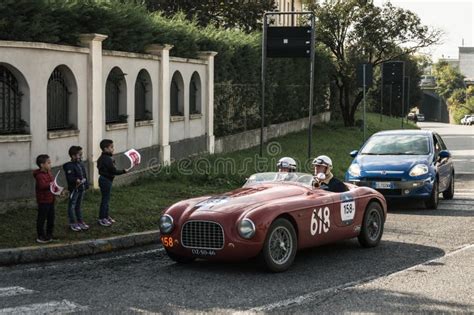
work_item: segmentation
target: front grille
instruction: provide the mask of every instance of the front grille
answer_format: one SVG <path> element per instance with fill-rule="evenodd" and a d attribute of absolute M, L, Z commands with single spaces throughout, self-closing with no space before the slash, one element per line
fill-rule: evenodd
<path fill-rule="evenodd" d="M 361 178 L 361 180 L 368 181 L 379 181 L 383 182 L 390 181 L 402 181 L 402 179 L 398 177 L 392 177 L 394 178 L 388 177 L 363 177 L 365 178 Z"/>
<path fill-rule="evenodd" d="M 224 246 L 224 235 L 222 227 L 218 223 L 207 221 L 189 221 L 184 224 L 181 234 L 182 246 L 190 248 L 215 249 L 222 249 Z"/>
<path fill-rule="evenodd" d="M 387 196 L 401 196 L 402 194 L 402 190 L 400 189 L 377 189 L 382 195 Z"/>

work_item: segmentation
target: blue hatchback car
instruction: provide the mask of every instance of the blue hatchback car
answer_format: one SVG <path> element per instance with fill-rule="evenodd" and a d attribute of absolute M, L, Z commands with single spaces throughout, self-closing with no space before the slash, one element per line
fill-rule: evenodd
<path fill-rule="evenodd" d="M 455 171 L 451 155 L 441 137 L 433 131 L 421 130 L 393 130 L 376 133 L 368 139 L 359 151 L 352 151 L 350 154 L 354 159 L 346 173 L 345 180 L 356 185 L 372 187 L 380 192 L 388 199 L 413 198 L 423 199 L 427 208 L 436 209 L 439 201 L 439 194 L 442 193 L 444 199 L 452 199 L 454 195 L 454 177 Z"/>

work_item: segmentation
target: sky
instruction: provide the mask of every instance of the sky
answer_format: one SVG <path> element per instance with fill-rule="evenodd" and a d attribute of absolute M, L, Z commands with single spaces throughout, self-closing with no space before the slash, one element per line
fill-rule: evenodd
<path fill-rule="evenodd" d="M 464 46 L 474 47 L 474 0 L 391 0 L 390 2 L 395 6 L 410 10 L 419 16 L 423 24 L 441 29 L 444 33 L 441 44 L 422 51 L 431 55 L 433 60 L 436 61 L 441 57 L 458 59 L 458 47 L 462 45 L 462 41 L 464 38 Z M 380 6 L 388 0 L 374 0 L 375 5 Z"/>

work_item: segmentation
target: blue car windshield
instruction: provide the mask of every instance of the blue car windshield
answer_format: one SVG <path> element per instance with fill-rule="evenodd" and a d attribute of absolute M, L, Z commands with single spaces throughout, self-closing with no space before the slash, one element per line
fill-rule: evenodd
<path fill-rule="evenodd" d="M 412 135 L 389 134 L 385 135 L 376 135 L 370 138 L 361 150 L 360 154 L 367 155 L 428 155 L 430 151 L 429 146 L 429 138 L 425 135 Z"/>

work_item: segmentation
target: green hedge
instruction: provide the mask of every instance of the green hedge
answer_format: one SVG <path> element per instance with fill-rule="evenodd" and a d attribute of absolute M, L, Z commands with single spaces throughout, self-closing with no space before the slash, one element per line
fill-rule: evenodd
<path fill-rule="evenodd" d="M 2 0 L 0 4 L 0 39 L 5 40 L 30 41 L 77 45 L 80 33 L 101 33 L 109 36 L 103 44 L 105 49 L 136 52 L 143 52 L 147 46 L 153 43 L 163 43 L 175 45 L 170 54 L 183 57 L 196 57 L 199 50 L 210 50 L 219 52 L 215 60 L 215 113 L 215 135 L 220 136 L 258 127 L 259 123 L 261 48 L 261 33 L 247 34 L 238 30 L 228 30 L 211 27 L 202 28 L 188 21 L 180 14 L 172 18 L 166 18 L 158 13 L 150 13 L 135 1 L 97 0 L 68 1 L 64 0 Z M 267 123 L 276 123 L 300 118 L 307 115 L 309 67 L 308 60 L 300 59 L 281 59 L 268 61 Z M 315 112 L 325 106 L 324 96 L 330 83 L 332 64 L 329 56 L 323 49 L 318 47 L 316 55 Z"/>

